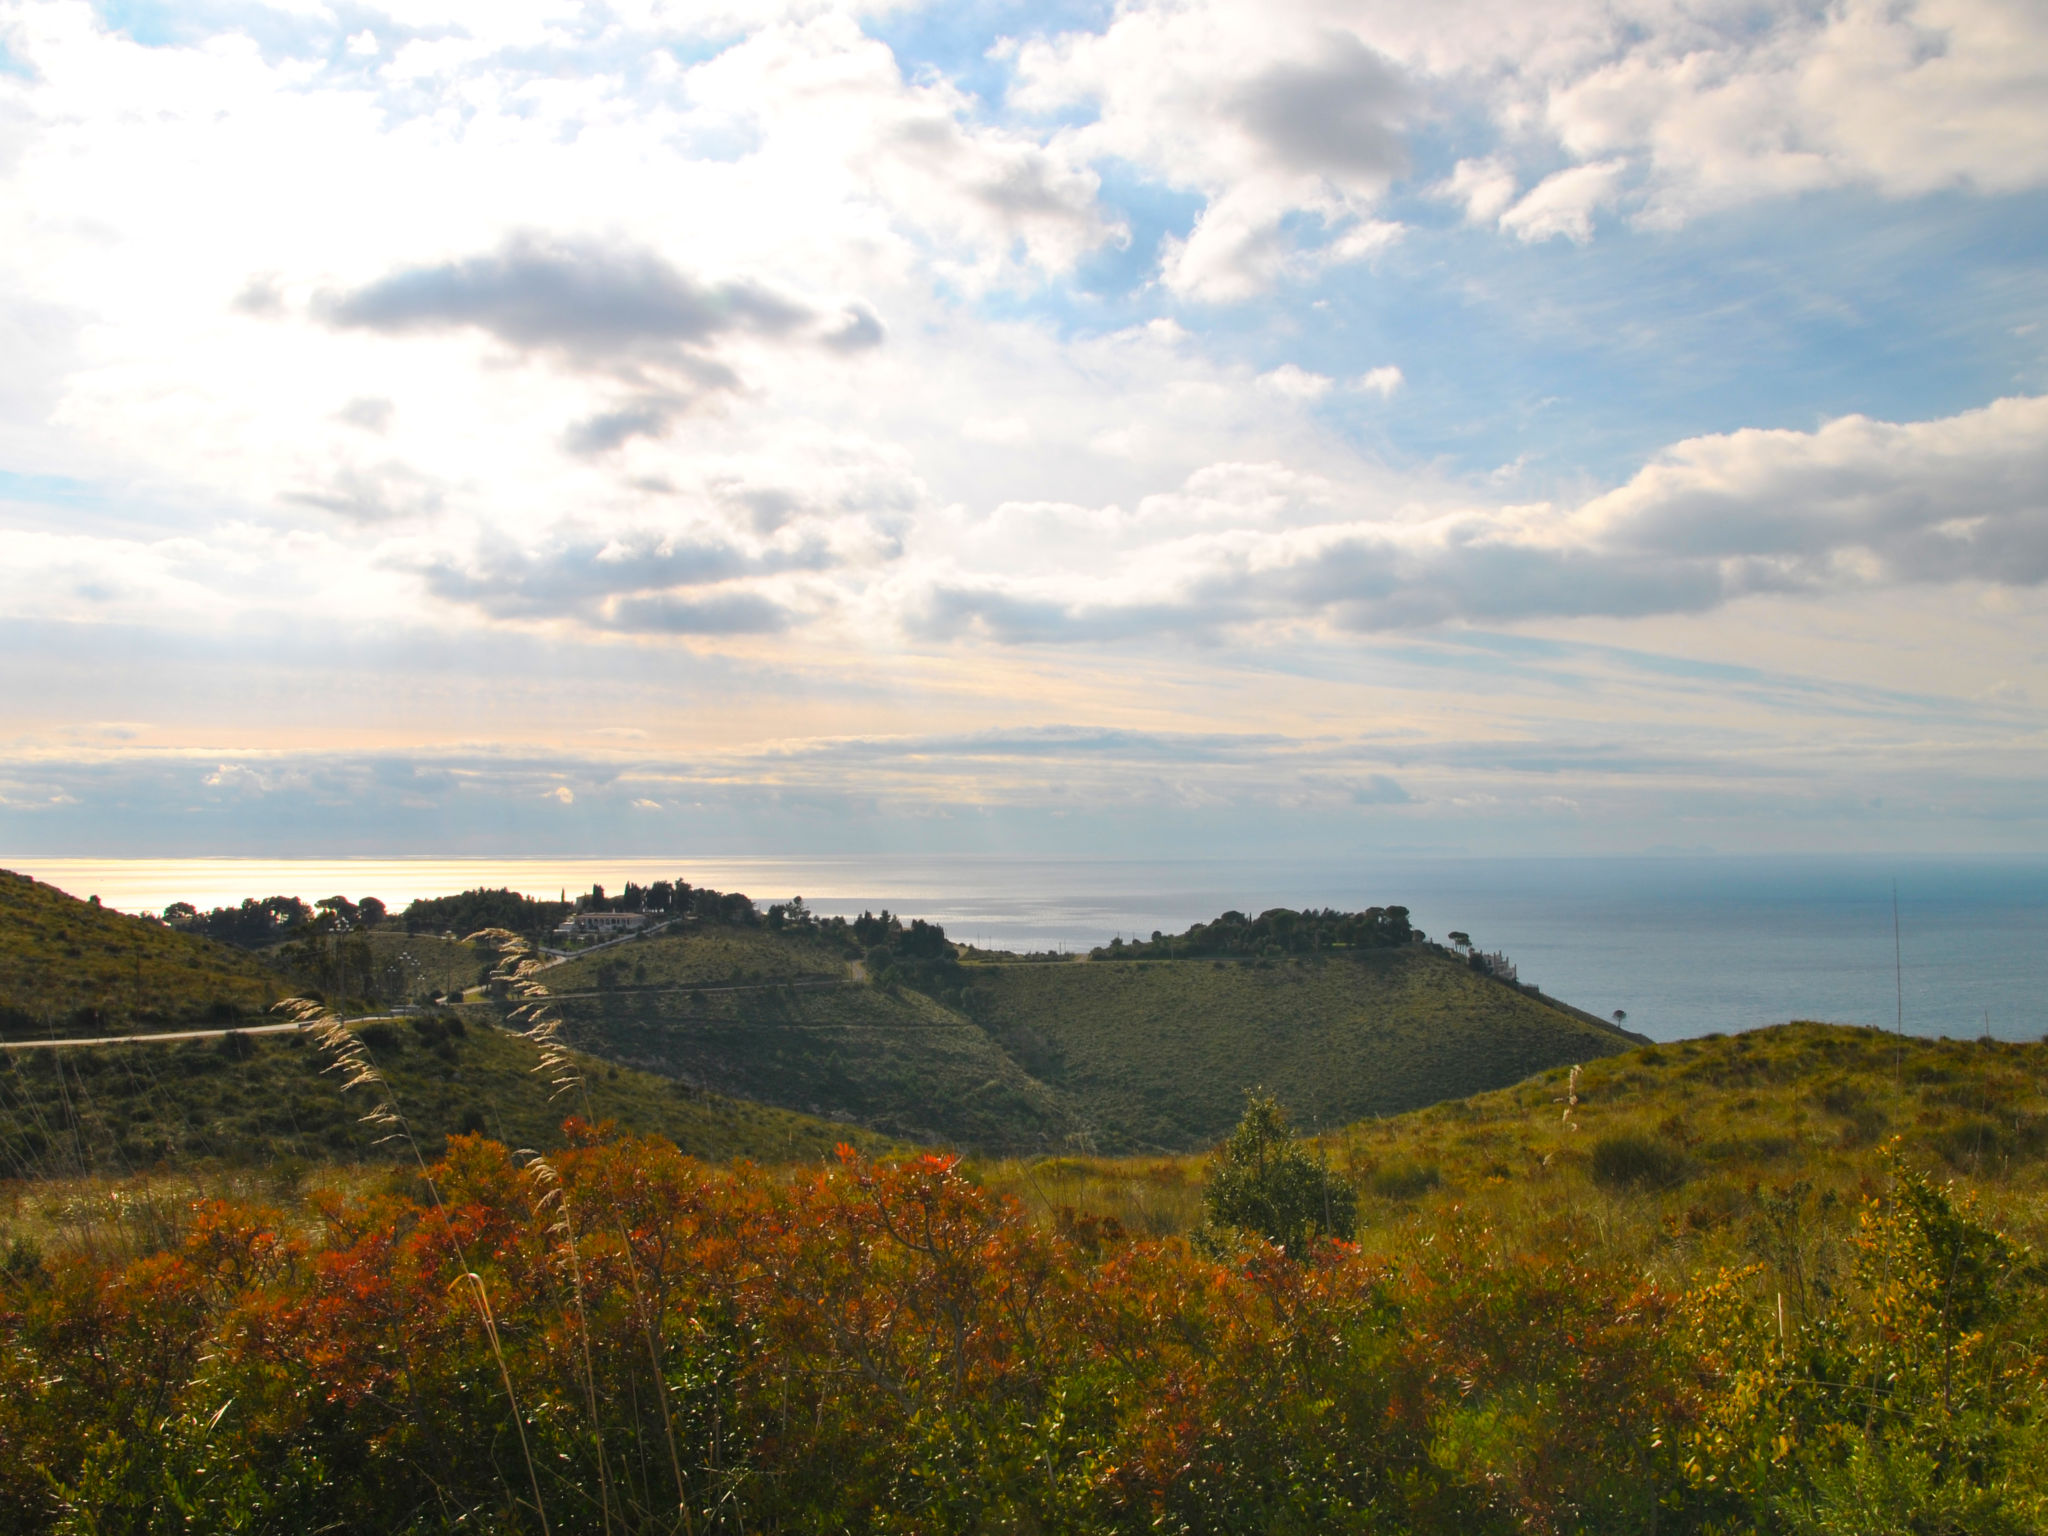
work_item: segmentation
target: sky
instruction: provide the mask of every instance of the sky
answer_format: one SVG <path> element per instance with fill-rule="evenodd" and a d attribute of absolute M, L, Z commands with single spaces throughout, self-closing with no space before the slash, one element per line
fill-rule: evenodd
<path fill-rule="evenodd" d="M 433 0 L 397 7 L 313 0 L 0 0 L 0 856 L 979 852 L 1137 856 L 1417 853 L 2048 853 L 2048 9 L 2034 0 L 1546 0 L 835 4 L 822 0 Z"/>

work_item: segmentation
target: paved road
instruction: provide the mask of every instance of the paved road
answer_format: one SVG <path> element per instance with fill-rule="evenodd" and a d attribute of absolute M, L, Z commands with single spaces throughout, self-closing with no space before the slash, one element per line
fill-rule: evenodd
<path fill-rule="evenodd" d="M 0 1049 L 28 1049 L 93 1046 L 159 1042 L 174 1042 L 221 1038 L 228 1035 L 263 1035 L 298 1032 L 307 1027 L 296 1023 L 278 1023 L 194 1031 L 142 1033 L 112 1036 L 59 1039 L 33 1039 L 0 1041 Z M 341 1021 L 347 1025 L 379 1021 L 396 1021 L 403 1016 L 387 1014 L 348 1017 Z"/>
<path fill-rule="evenodd" d="M 147 1033 L 99 1037 L 0 1041 L 0 1049 L 28 1049 L 128 1044 L 146 1042 L 171 1042 L 218 1038 L 231 1034 L 256 1035 L 297 1032 L 303 1027 L 295 1022 L 213 1030 Z"/>
<path fill-rule="evenodd" d="M 684 993 L 721 994 L 747 992 L 778 992 L 784 990 L 811 990 L 848 988 L 861 984 L 850 979 L 832 978 L 809 978 L 775 983 L 694 985 L 683 983 L 617 988 L 610 991 L 555 992 L 534 1001 L 547 1002 L 608 997 L 625 998 Z"/>

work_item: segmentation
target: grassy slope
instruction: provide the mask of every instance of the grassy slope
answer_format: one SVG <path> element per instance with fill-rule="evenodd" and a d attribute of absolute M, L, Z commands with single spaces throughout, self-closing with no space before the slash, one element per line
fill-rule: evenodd
<path fill-rule="evenodd" d="M 1672 1278 L 1718 1264 L 1804 1268 L 1802 1284 L 1846 1263 L 1859 1200 L 1885 1179 L 1881 1150 L 1894 1136 L 1911 1162 L 1975 1190 L 2008 1230 L 2039 1247 L 2048 1246 L 2048 1045 L 1906 1040 L 1861 1028 L 1799 1023 L 1736 1036 L 1640 1048 L 1587 1065 L 1580 1079 L 1580 1103 L 1565 1120 L 1568 1073 L 1554 1069 L 1513 1087 L 1345 1128 L 1324 1140 L 1333 1164 L 1362 1190 L 1361 1241 L 1389 1249 L 1430 1228 L 1566 1233 Z M 1201 1159 L 1062 1159 L 992 1165 L 987 1176 L 1039 1207 L 1066 1205 L 1114 1213 L 1141 1231 L 1181 1231 L 1201 1220 Z M 1595 1149 L 1624 1138 L 1646 1140 L 1669 1156 L 1665 1174 L 1641 1183 L 1597 1177 Z"/>
<path fill-rule="evenodd" d="M 559 1002 L 569 1040 L 606 1057 L 701 1083 L 724 1092 L 860 1122 L 908 1140 L 988 1146 L 1040 1145 L 1060 1140 L 1068 1127 L 1059 1102 L 971 1022 L 914 992 L 889 993 L 850 983 L 836 988 L 625 992 Z M 556 970 L 541 977 L 553 989 L 561 989 Z"/>
<path fill-rule="evenodd" d="M 78 1031 L 115 1033 L 169 1027 L 217 1017 L 261 1012 L 285 990 L 279 977 L 244 952 L 76 899 L 51 886 L 0 870 L 0 1030 L 13 1037 Z"/>
<path fill-rule="evenodd" d="M 409 935 L 394 924 L 362 934 L 371 951 L 381 995 L 393 1002 L 419 997 L 423 992 L 441 996 L 452 988 L 476 986 L 488 973 L 494 957 L 458 940 L 429 934 Z"/>
<path fill-rule="evenodd" d="M 786 1107 L 849 1117 L 897 1136 L 998 1150 L 1081 1144 L 1108 1151 L 1205 1146 L 1234 1123 L 1246 1087 L 1263 1082 L 1314 1123 L 1329 1124 L 1512 1082 L 1542 1067 L 1609 1054 L 1630 1042 L 1619 1034 L 1422 949 L 1250 965 L 1189 962 L 968 965 L 963 974 L 979 1003 L 976 1020 L 909 990 L 775 986 L 844 972 L 836 952 L 762 932 L 717 931 L 631 943 L 549 969 L 539 977 L 559 998 L 574 1041 L 598 1054 Z"/>
<path fill-rule="evenodd" d="M 344 1098 L 321 1050 L 309 1037 L 294 1035 L 57 1051 L 11 1052 L 0 1057 L 0 1177 L 129 1172 L 161 1163 L 382 1159 L 409 1155 L 400 1146 L 380 1146 L 358 1117 L 373 1104 L 365 1089 Z M 692 1091 L 678 1083 L 584 1057 L 581 1061 L 589 1100 L 574 1092 L 551 1103 L 531 1043 L 488 1026 L 472 1026 L 456 1037 L 429 1021 L 374 1026 L 364 1032 L 426 1156 L 434 1157 L 451 1130 L 482 1130 L 510 1145 L 543 1148 L 558 1143 L 561 1119 L 578 1112 L 670 1137 L 686 1150 L 706 1158 L 816 1156 L 843 1139 L 874 1149 L 882 1139 L 785 1111 Z"/>
<path fill-rule="evenodd" d="M 848 968 L 836 950 L 758 930 L 712 929 L 613 946 L 551 967 L 541 979 L 555 992 L 596 989 L 607 972 L 625 986 L 660 986 L 776 983 L 815 978 L 844 978 Z"/>
<path fill-rule="evenodd" d="M 1612 1054 L 1632 1043 L 1618 1033 L 1481 975 L 1430 950 L 1408 949 L 1257 966 L 1199 961 L 972 967 L 976 987 L 993 996 L 985 1020 L 998 1040 L 1060 1094 L 1106 1149 L 1188 1149 L 1215 1141 L 1236 1121 L 1247 1086 L 1264 1085 L 1305 1124 L 1329 1126 L 1503 1085 L 1548 1066 Z"/>

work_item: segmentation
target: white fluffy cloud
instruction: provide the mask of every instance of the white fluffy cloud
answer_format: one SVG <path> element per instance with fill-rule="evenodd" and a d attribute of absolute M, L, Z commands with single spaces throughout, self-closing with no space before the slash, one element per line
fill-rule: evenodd
<path fill-rule="evenodd" d="M 1092 522 L 1088 562 L 936 582 L 919 609 L 919 622 L 934 634 L 980 633 L 1004 642 L 1087 641 L 1154 631 L 1186 632 L 1314 621 L 1359 630 L 1589 616 L 1633 617 L 1707 611 L 1744 596 L 1967 581 L 2032 587 L 2048 581 L 2048 398 L 2014 398 L 1948 419 L 1903 425 L 1846 417 L 1813 432 L 1747 431 L 1680 442 L 1620 487 L 1572 506 L 1408 507 L 1384 516 L 1358 516 L 1347 488 L 1272 466 L 1216 466 L 1130 515 L 1063 513 L 1076 530 Z M 1178 535 L 1144 540 L 1144 526 L 1175 529 Z M 1123 559 L 1098 558 L 1121 545 Z"/>
<path fill-rule="evenodd" d="M 1206 198 L 1193 232 L 1168 250 L 1162 276 L 1176 292 L 1220 302 L 1242 298 L 1342 247 L 1348 234 L 1371 224 L 1390 184 L 1408 173 L 1415 131 L 1474 111 L 1492 120 L 1498 144 L 1458 163 L 1439 193 L 1524 240 L 1590 238 L 1601 209 L 1672 226 L 1714 207 L 1824 187 L 1865 186 L 1896 197 L 1955 187 L 2000 193 L 2048 185 L 2048 138 L 2039 131 L 2039 102 L 2048 96 L 2048 12 L 2029 0 L 1856 0 L 1833 6 L 1587 0 L 1532 6 L 1485 0 L 1421 7 L 1384 0 L 1288 0 L 1252 8 L 1221 0 L 1137 0 L 1100 33 L 1074 33 L 1021 48 L 1018 104 L 1042 110 L 1092 105 L 1096 119 L 1058 137 L 1085 157 L 1120 156 Z"/>

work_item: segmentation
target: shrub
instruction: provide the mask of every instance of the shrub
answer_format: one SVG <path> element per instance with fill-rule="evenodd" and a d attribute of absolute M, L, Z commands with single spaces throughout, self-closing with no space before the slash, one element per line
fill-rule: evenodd
<path fill-rule="evenodd" d="M 1688 1175 L 1688 1161 L 1681 1150 L 1661 1140 L 1636 1134 L 1623 1133 L 1604 1136 L 1595 1142 L 1591 1155 L 1591 1171 L 1596 1182 L 1611 1188 L 1642 1189 L 1665 1189 L 1681 1183 Z"/>
<path fill-rule="evenodd" d="M 1412 1200 L 1442 1184 L 1441 1176 L 1437 1166 L 1396 1159 L 1376 1169 L 1368 1176 L 1367 1183 L 1372 1193 L 1384 1198 L 1401 1201 Z"/>
<path fill-rule="evenodd" d="M 1356 1195 L 1351 1186 L 1310 1155 L 1295 1138 L 1284 1112 L 1272 1097 L 1248 1092 L 1245 1115 L 1212 1162 L 1204 1206 L 1215 1225 L 1255 1232 L 1296 1253 L 1313 1237 L 1349 1238 L 1355 1229 Z"/>

